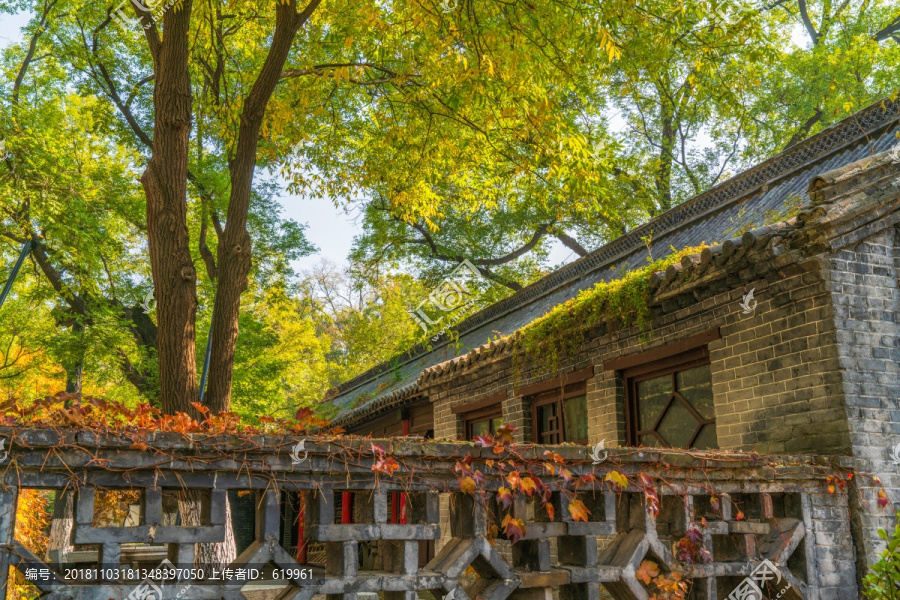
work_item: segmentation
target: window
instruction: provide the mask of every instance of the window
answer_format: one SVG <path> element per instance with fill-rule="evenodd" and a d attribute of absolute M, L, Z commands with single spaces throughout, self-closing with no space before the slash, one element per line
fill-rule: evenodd
<path fill-rule="evenodd" d="M 676 355 L 639 365 L 623 371 L 626 391 L 626 421 L 628 425 L 628 444 L 633 445 L 702 449 L 718 448 L 709 356 L 705 345 Z"/>
<path fill-rule="evenodd" d="M 584 381 L 560 389 L 548 391 L 532 398 L 532 418 L 534 443 L 543 444 L 557 444 L 565 442 L 586 444 L 588 436 L 587 431 L 587 409 L 585 387 Z"/>
<path fill-rule="evenodd" d="M 503 423 L 502 403 L 507 397 L 506 391 L 502 391 L 476 401 L 451 407 L 451 414 L 460 415 L 464 428 L 465 439 L 472 441 L 477 436 L 494 435 Z"/>
<path fill-rule="evenodd" d="M 488 435 L 493 436 L 503 423 L 501 406 L 497 405 L 482 410 L 469 413 L 465 415 L 466 425 L 466 439 L 470 441 L 476 437 Z"/>

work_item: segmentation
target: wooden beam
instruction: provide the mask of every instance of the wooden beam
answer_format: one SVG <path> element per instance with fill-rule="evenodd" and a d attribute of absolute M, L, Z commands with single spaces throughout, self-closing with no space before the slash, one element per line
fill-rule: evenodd
<path fill-rule="evenodd" d="M 563 388 L 567 385 L 571 385 L 576 383 L 580 383 L 594 377 L 594 365 L 590 366 L 547 380 L 516 388 L 515 393 L 516 396 L 531 396 L 546 391 Z"/>
<path fill-rule="evenodd" d="M 507 399 L 507 391 L 502 391 L 476 401 L 454 406 L 451 409 L 451 414 L 459 414 L 471 412 L 493 406 Z"/>
<path fill-rule="evenodd" d="M 609 360 L 603 362 L 603 370 L 621 371 L 647 363 L 653 362 L 689 351 L 705 345 L 712 341 L 721 339 L 720 329 L 717 327 L 710 330 L 670 344 L 643 352 Z"/>

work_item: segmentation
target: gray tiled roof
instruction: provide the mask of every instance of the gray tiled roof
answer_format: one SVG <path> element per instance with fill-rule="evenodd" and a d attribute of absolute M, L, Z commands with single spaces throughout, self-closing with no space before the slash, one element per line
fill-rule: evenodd
<path fill-rule="evenodd" d="M 343 384 L 330 394 L 331 400 L 341 412 L 336 422 L 346 425 L 394 406 L 417 394 L 416 381 L 422 370 L 461 355 L 483 344 L 496 334 L 508 335 L 523 327 L 552 308 L 599 282 L 612 280 L 619 274 L 646 264 L 647 248 L 641 239 L 652 232 L 652 254 L 654 258 L 666 257 L 672 249 L 719 241 L 746 224 L 762 225 L 768 215 L 808 201 L 807 190 L 810 180 L 817 175 L 890 148 L 895 143 L 900 102 L 883 101 L 870 106 L 839 123 L 689 200 L 584 257 L 552 273 L 513 295 L 482 310 L 458 325 L 458 346 L 441 338 L 431 350 L 418 347 Z"/>

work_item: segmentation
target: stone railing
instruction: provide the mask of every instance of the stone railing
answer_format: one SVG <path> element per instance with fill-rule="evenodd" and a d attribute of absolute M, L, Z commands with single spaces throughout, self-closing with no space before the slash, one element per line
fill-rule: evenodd
<path fill-rule="evenodd" d="M 551 448 L 568 471 L 565 478 L 542 474 L 555 521 L 535 498 L 518 493 L 507 511 L 498 506 L 494 492 L 509 484 L 508 474 L 496 470 L 499 456 L 489 447 L 404 440 L 380 440 L 386 454 L 372 451 L 372 440 L 308 438 L 302 448 L 294 437 L 213 437 L 152 434 L 142 443 L 88 431 L 0 430 L 9 453 L 0 464 L 0 589 L 13 585 L 12 565 L 49 599 L 308 599 L 317 594 L 354 599 L 378 591 L 386 600 L 424 598 L 551 598 L 555 589 L 561 599 L 612 597 L 647 600 L 662 580 L 646 581 L 648 575 L 677 573 L 690 583 L 690 599 L 757 598 L 742 591 L 756 584 L 768 597 L 818 599 L 857 597 L 847 493 L 827 485 L 844 479 L 826 460 L 809 457 L 778 458 L 741 455 L 614 450 L 602 464 L 593 465 L 585 447 L 564 446 Z M 17 497 L 30 488 L 74 491 L 70 540 L 78 556 L 94 556 L 93 563 L 51 562 L 15 538 Z M 207 564 L 201 581 L 192 579 L 196 543 L 225 540 L 227 515 L 225 497 L 237 490 L 256 499 L 254 514 L 232 514 L 233 524 L 255 521 L 255 540 L 230 564 L 232 574 L 247 568 L 246 577 L 213 579 Z M 95 502 L 110 490 L 130 490 L 139 508 L 132 527 L 96 523 Z M 199 525 L 165 518 L 166 497 L 188 490 L 203 501 Z M 308 543 L 322 546 L 324 559 L 316 565 L 286 547 L 284 532 L 298 525 Z M 474 493 L 461 493 L 458 462 L 468 456 L 485 477 Z M 147 571 L 136 548 L 161 548 L 176 571 Z M 513 544 L 502 532 L 502 518 L 508 513 L 526 526 L 524 536 Z M 516 448 L 517 457 L 540 465 L 545 447 Z M 576 498 L 590 511 L 586 521 L 573 518 L 569 505 Z M 626 476 L 630 483 L 622 489 L 605 478 L 611 471 Z M 288 504 L 301 507 L 299 519 L 286 509 Z M 687 539 L 694 554 L 680 557 Z"/>

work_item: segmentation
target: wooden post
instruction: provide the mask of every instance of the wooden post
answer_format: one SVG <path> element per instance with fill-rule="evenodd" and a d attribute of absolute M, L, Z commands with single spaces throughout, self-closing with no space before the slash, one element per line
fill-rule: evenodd
<path fill-rule="evenodd" d="M 353 496 L 352 492 L 342 492 L 342 517 L 341 524 L 352 524 L 352 510 Z"/>
<path fill-rule="evenodd" d="M 297 518 L 298 520 L 298 528 L 297 563 L 306 565 L 308 561 L 308 546 L 305 537 L 305 512 L 307 496 L 307 491 L 300 491 L 298 495 L 299 499 L 299 506 Z"/>
<path fill-rule="evenodd" d="M 401 524 L 407 524 L 407 513 L 406 509 L 407 505 L 407 496 L 405 492 L 400 493 L 399 504 L 400 502 L 399 513 L 399 517 L 397 521 Z M 410 419 L 407 413 L 402 420 L 402 435 L 407 437 L 410 433 Z"/>
<path fill-rule="evenodd" d="M 15 537 L 15 519 L 18 495 L 18 488 L 10 487 L 5 489 L 0 489 L 0 600 L 5 600 L 7 596 L 11 558 L 11 546 Z"/>

